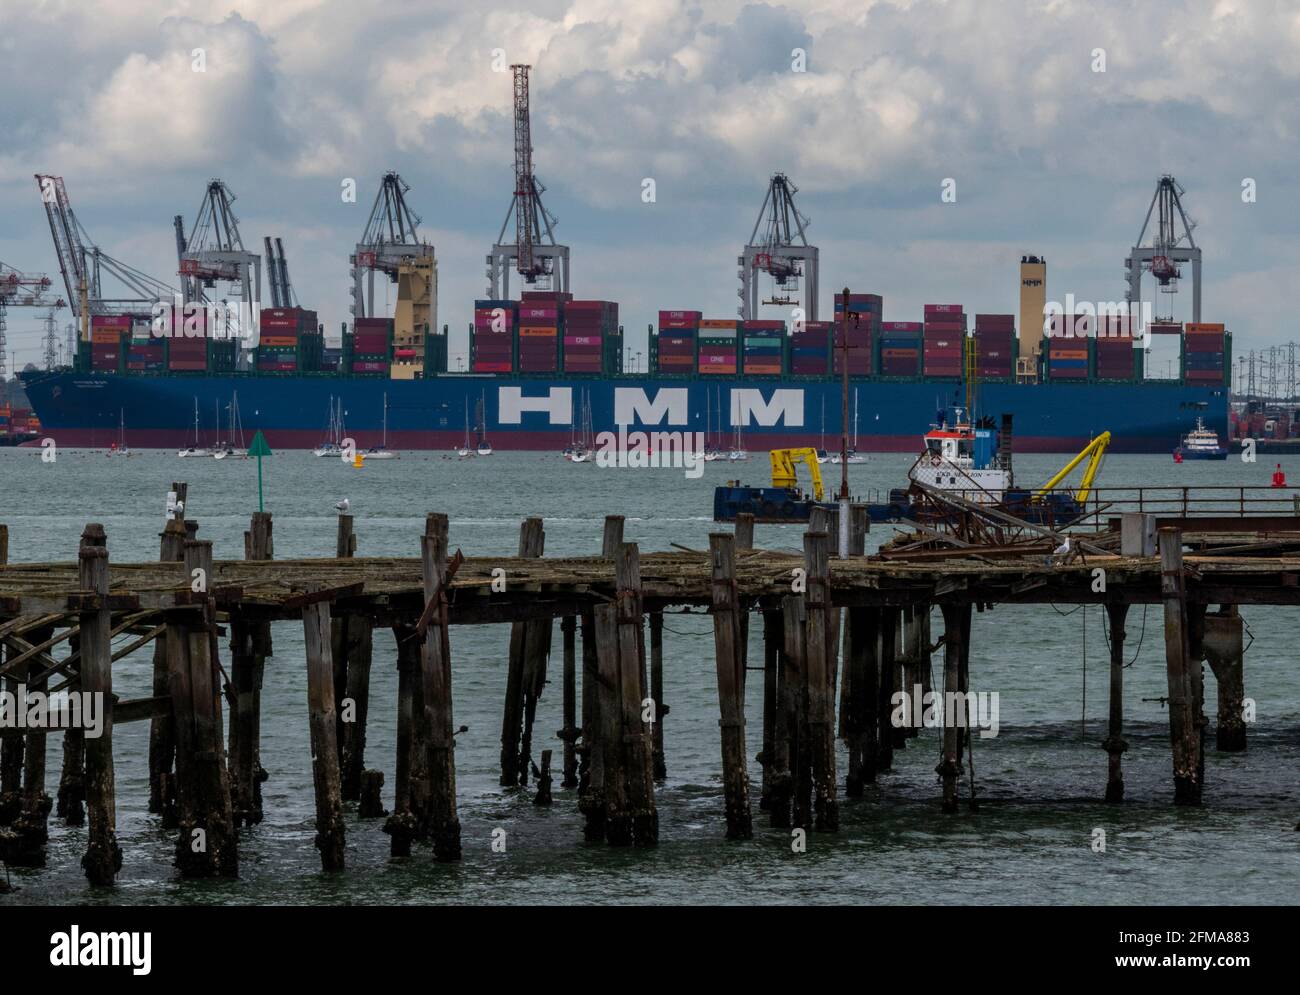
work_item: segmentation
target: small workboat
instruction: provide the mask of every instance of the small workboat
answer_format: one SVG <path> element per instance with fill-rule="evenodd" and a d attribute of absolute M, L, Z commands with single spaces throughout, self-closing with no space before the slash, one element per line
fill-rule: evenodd
<path fill-rule="evenodd" d="M 1181 443 L 1174 451 L 1174 458 L 1177 463 L 1187 460 L 1226 460 L 1228 453 L 1227 447 L 1221 445 L 1216 431 L 1205 426 L 1202 418 L 1197 417 L 1196 427 L 1184 436 Z"/>

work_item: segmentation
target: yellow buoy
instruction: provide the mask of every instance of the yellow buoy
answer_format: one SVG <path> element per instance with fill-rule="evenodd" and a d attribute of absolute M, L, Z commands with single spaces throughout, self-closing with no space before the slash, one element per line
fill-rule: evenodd
<path fill-rule="evenodd" d="M 364 455 L 360 452 L 355 452 L 352 466 L 359 469 L 363 467 Z"/>

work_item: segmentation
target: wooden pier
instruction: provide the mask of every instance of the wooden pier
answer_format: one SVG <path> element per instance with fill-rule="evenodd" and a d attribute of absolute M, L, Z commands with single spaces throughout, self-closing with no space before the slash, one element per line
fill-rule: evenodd
<path fill-rule="evenodd" d="M 1103 605 L 1110 633 L 1108 771 L 1096 794 L 1110 803 L 1123 800 L 1125 618 L 1135 603 L 1163 606 L 1174 803 L 1202 802 L 1206 727 L 1202 660 L 1209 663 L 1219 690 L 1218 750 L 1244 750 L 1241 605 L 1300 605 L 1300 533 L 1194 533 L 1156 526 L 1148 517 L 1125 515 L 1122 529 L 1074 535 L 986 520 L 980 530 L 927 524 L 865 556 L 866 508 L 845 504 L 838 513 L 816 510 L 798 550 L 754 550 L 752 519 L 710 536 L 708 549 L 645 554 L 623 539 L 623 518 L 610 516 L 587 557 L 546 557 L 543 519 L 525 520 L 516 557 L 464 556 L 446 515 L 429 514 L 408 558 L 360 557 L 352 518 L 339 515 L 335 556 L 276 561 L 270 514 L 252 516 L 242 559 L 216 559 L 197 522 L 173 518 L 164 524 L 157 563 L 114 563 L 111 534 L 87 524 L 76 563 L 4 564 L 10 539 L 0 524 L 0 690 L 98 692 L 108 704 L 103 735 L 89 739 L 76 730 L 0 729 L 0 860 L 15 866 L 43 866 L 50 815 L 75 824 L 90 816 L 84 871 L 94 885 L 110 885 L 126 859 L 116 841 L 113 726 L 149 721 L 149 808 L 176 836 L 176 864 L 183 877 L 238 876 L 240 827 L 261 822 L 260 699 L 273 621 L 302 623 L 318 849 L 324 870 L 343 870 L 346 803 L 389 835 L 394 858 L 426 841 L 439 862 L 462 856 L 457 806 L 451 625 L 501 625 L 509 662 L 502 712 L 500 771 L 504 790 L 533 789 L 536 804 L 577 803 L 588 841 L 651 847 L 659 837 L 655 793 L 672 761 L 672 725 L 663 689 L 664 612 L 695 608 L 712 615 L 716 681 L 723 822 L 728 839 L 752 836 L 754 795 L 772 827 L 837 832 L 841 797 L 857 797 L 917 731 L 890 723 L 894 693 L 917 685 L 949 696 L 970 691 L 971 614 L 1000 604 Z M 398 716 L 391 814 L 379 800 L 385 776 L 366 753 L 366 720 L 382 707 Z M 949 718 L 942 731 L 940 806 L 955 812 L 968 751 L 969 724 Z M 114 696 L 113 663 L 153 642 L 153 693 L 137 700 Z M 535 728 L 537 705 L 551 668 L 557 619 L 564 724 L 552 740 Z M 745 706 L 747 672 L 762 670 L 761 737 L 750 735 Z M 397 666 L 397 701 L 377 702 L 369 694 L 375 665 Z M 48 793 L 47 739 L 61 731 L 64 743 L 56 809 Z M 374 628 L 395 632 L 396 660 L 374 661 Z M 929 688 L 931 653 L 942 652 L 942 687 Z M 762 648 L 749 647 L 749 618 L 761 616 Z M 836 738 L 846 740 L 848 769 L 838 770 Z M 935 608 L 944 619 L 941 636 L 930 633 Z M 553 789 L 555 751 L 560 754 L 560 790 Z"/>

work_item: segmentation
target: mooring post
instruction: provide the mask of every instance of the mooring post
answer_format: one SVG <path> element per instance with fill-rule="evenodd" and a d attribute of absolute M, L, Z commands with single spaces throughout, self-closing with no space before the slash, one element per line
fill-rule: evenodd
<path fill-rule="evenodd" d="M 177 863 L 183 877 L 238 876 L 238 856 L 230 783 L 224 754 L 220 675 L 218 661 L 214 602 L 211 593 L 213 574 L 212 542 L 187 539 L 184 545 L 185 576 L 190 580 L 190 604 L 196 606 L 184 612 L 177 647 L 173 646 L 173 622 L 169 618 L 168 641 L 169 686 L 176 737 L 176 775 L 180 830 L 177 845 Z"/>
<path fill-rule="evenodd" d="M 374 770 L 367 770 L 362 773 L 361 784 L 361 793 L 358 808 L 358 817 L 364 819 L 381 818 L 389 814 L 382 806 L 382 791 L 384 783 L 384 775 L 382 771 Z"/>
<path fill-rule="evenodd" d="M 1201 785 L 1197 778 L 1198 761 L 1196 748 L 1199 737 L 1191 682 L 1185 578 L 1183 570 L 1181 529 L 1169 527 L 1159 529 L 1159 546 L 1161 561 L 1161 584 L 1164 607 L 1166 662 L 1170 730 L 1176 805 L 1199 805 L 1201 796 Z"/>
<path fill-rule="evenodd" d="M 622 543 L 617 550 L 615 562 L 620 701 L 622 724 L 621 742 L 624 747 L 625 790 L 633 840 L 637 846 L 654 846 L 658 839 L 658 820 L 654 794 L 653 751 L 650 732 L 654 715 L 646 715 L 645 654 L 643 614 L 639 551 L 635 543 Z"/>
<path fill-rule="evenodd" d="M 25 749 L 21 754 L 21 784 L 16 787 L 16 812 L 12 824 L 12 838 L 0 846 L 0 859 L 13 866 L 28 867 L 44 867 L 46 863 L 46 844 L 48 840 L 48 817 L 53 803 L 45 791 L 47 734 L 38 729 L 31 729 L 22 737 L 11 737 L 21 744 L 25 739 Z M 31 668 L 25 662 L 14 669 L 20 683 L 27 682 L 29 693 L 46 691 L 46 677 L 29 682 L 28 677 Z M 28 635 L 35 646 L 52 637 L 53 627 L 32 630 Z"/>
<path fill-rule="evenodd" d="M 452 686 L 448 625 L 447 574 L 447 538 L 444 530 L 422 538 L 422 573 L 425 604 L 435 606 L 425 632 L 420 655 L 425 724 L 428 730 L 428 766 L 430 782 L 428 818 L 435 859 L 442 862 L 461 860 L 461 831 L 457 813 Z"/>
<path fill-rule="evenodd" d="M 776 754 L 770 804 L 770 825 L 774 828 L 809 828 L 811 824 L 811 775 L 807 755 L 805 652 L 806 644 L 804 602 L 802 595 L 788 595 L 781 599 L 782 652 L 780 658 L 776 726 Z"/>
<path fill-rule="evenodd" d="M 1108 752 L 1108 778 L 1104 801 L 1117 804 L 1123 800 L 1124 788 L 1122 769 L 1122 757 L 1129 747 L 1123 736 L 1123 690 L 1124 646 L 1126 635 L 1125 622 L 1129 607 L 1126 602 L 1112 602 L 1105 605 L 1108 624 L 1110 649 L 1108 734 L 1101 747 Z"/>
<path fill-rule="evenodd" d="M 563 664 L 563 697 L 562 704 L 563 726 L 556 735 L 563 743 L 563 759 L 562 788 L 573 788 L 578 786 L 577 750 L 577 740 L 579 733 L 577 726 L 576 643 L 577 620 L 575 616 L 564 616 L 561 621 Z"/>
<path fill-rule="evenodd" d="M 232 732 L 230 744 L 233 818 L 235 826 L 260 823 L 263 817 L 260 786 L 266 775 L 260 765 L 260 700 L 266 655 L 270 652 L 270 623 L 234 616 L 231 620 L 231 680 L 235 696 L 230 725 Z M 270 512 L 254 512 L 249 530 L 244 533 L 246 560 L 255 561 L 272 559 L 272 522 Z"/>
<path fill-rule="evenodd" d="M 525 703 L 529 665 L 529 635 L 532 622 L 516 622 L 511 624 L 507 680 L 502 724 L 500 764 L 501 768 L 500 785 L 505 786 L 527 785 L 528 776 L 527 759 L 523 754 Z M 542 518 L 530 517 L 521 524 L 518 556 L 522 558 L 541 557 L 544 547 L 544 531 Z"/>
<path fill-rule="evenodd" d="M 1189 660 L 1189 684 L 1192 694 L 1192 705 L 1195 728 L 1196 784 L 1205 785 L 1205 760 L 1208 720 L 1204 708 L 1204 639 L 1207 604 L 1196 602 L 1187 604 Z"/>
<path fill-rule="evenodd" d="M 605 747 L 600 739 L 602 726 L 599 657 L 595 619 L 591 608 L 582 611 L 582 747 L 580 751 L 579 786 L 579 809 L 585 817 L 584 837 L 588 842 L 605 839 L 605 822 L 607 807 L 605 796 Z M 606 516 L 603 528 L 601 554 L 603 558 L 612 559 L 622 542 L 624 522 L 623 516 Z"/>
<path fill-rule="evenodd" d="M 336 738 L 337 733 L 334 694 L 334 675 L 330 642 L 330 610 L 328 601 L 317 601 L 302 607 L 307 676 L 308 713 L 316 813 L 316 846 L 320 852 L 323 871 L 340 871 L 345 867 L 345 833 L 342 814 L 341 779 Z"/>
<path fill-rule="evenodd" d="M 335 715 L 335 741 L 337 746 L 339 763 L 342 768 L 346 728 L 344 720 L 344 703 L 347 698 L 348 674 L 350 663 L 352 617 L 346 614 L 331 612 L 330 641 L 333 672 Z M 337 521 L 335 558 L 348 559 L 353 557 L 357 543 L 353 517 L 349 514 L 338 514 Z"/>
<path fill-rule="evenodd" d="M 828 534 L 823 531 L 808 531 L 804 536 L 806 582 L 806 658 L 808 718 L 813 771 L 815 828 L 820 831 L 837 832 L 839 825 L 834 743 L 835 735 L 833 700 L 835 687 L 830 671 L 836 629 L 833 620 L 836 610 L 831 599 Z"/>
<path fill-rule="evenodd" d="M 1216 749 L 1225 752 L 1240 752 L 1246 750 L 1247 742 L 1244 714 L 1243 639 L 1243 622 L 1236 605 L 1222 605 L 1219 613 L 1206 615 L 1203 648 L 1217 683 Z"/>
<path fill-rule="evenodd" d="M 149 751 L 149 794 L 148 811 L 165 816 L 163 828 L 175 828 L 175 798 L 166 798 L 163 793 L 164 779 L 174 785 L 171 775 L 175 753 L 175 737 L 170 713 L 166 713 L 151 719 Z M 182 510 L 168 518 L 160 535 L 160 563 L 179 563 L 183 561 L 186 533 Z M 153 660 L 153 693 L 157 698 L 168 695 L 168 673 L 166 640 L 160 637 L 155 641 Z M 185 482 L 174 482 L 171 487 L 183 505 L 187 491 Z"/>
<path fill-rule="evenodd" d="M 754 514 L 742 512 L 736 515 L 734 530 L 735 540 L 735 549 L 740 550 L 752 550 L 754 535 Z"/>
<path fill-rule="evenodd" d="M 941 607 L 945 624 L 944 647 L 944 718 L 942 759 L 935 769 L 942 779 L 942 810 L 946 813 L 955 813 L 958 809 L 957 780 L 961 772 L 961 728 L 958 723 L 965 715 L 958 717 L 948 705 L 960 689 L 960 677 L 963 636 L 971 609 L 971 605 L 943 603 Z"/>
<path fill-rule="evenodd" d="M 727 833 L 728 839 L 747 839 L 753 835 L 745 751 L 743 681 L 740 628 L 740 605 L 735 582 L 735 554 L 734 537 L 724 533 L 713 533 L 709 536 L 712 583 L 711 609 L 713 616 L 717 681 L 719 698 L 723 776 Z"/>
<path fill-rule="evenodd" d="M 394 773 L 394 810 L 385 823 L 384 830 L 390 837 L 390 855 L 395 858 L 410 857 L 412 841 L 417 833 L 417 820 L 413 809 L 412 792 L 413 756 L 415 751 L 416 693 L 419 665 L 419 643 L 414 624 L 399 623 L 392 627 L 397 650 L 398 694 L 396 741 L 396 755 Z"/>
<path fill-rule="evenodd" d="M 113 720 L 113 690 L 111 660 L 111 608 L 105 603 L 109 593 L 109 567 L 105 533 L 102 525 L 92 522 L 84 529 L 79 554 L 79 585 L 83 591 L 93 592 L 100 604 L 93 610 L 81 613 L 79 619 L 81 660 L 79 668 L 81 690 L 97 699 L 103 725 L 100 735 L 86 740 L 86 796 L 89 826 L 87 851 L 81 864 L 91 884 L 99 886 L 111 885 L 122 865 L 122 853 L 116 838 L 115 782 L 112 746 Z"/>
<path fill-rule="evenodd" d="M 663 612 L 657 611 L 649 613 L 650 643 L 650 665 L 651 697 L 653 698 L 654 720 L 652 731 L 653 765 L 653 775 L 656 780 L 666 779 L 666 761 L 664 749 L 664 733 L 663 722 L 670 709 L 664 700 L 663 681 Z"/>

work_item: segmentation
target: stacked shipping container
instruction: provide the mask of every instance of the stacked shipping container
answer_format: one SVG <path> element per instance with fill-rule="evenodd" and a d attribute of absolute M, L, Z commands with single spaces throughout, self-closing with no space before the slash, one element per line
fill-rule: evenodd
<path fill-rule="evenodd" d="M 797 323 L 789 338 L 790 347 L 789 372 L 801 376 L 825 376 L 829 370 L 831 322 L 803 322 L 801 327 Z"/>
<path fill-rule="evenodd" d="M 1220 323 L 1187 323 L 1184 327 L 1184 377 L 1187 383 L 1206 383 L 1223 382 L 1225 363 L 1225 326 Z"/>
<path fill-rule="evenodd" d="M 976 351 L 976 375 L 979 380 L 1009 380 L 1013 378 L 1017 350 L 1014 314 L 975 314 L 973 346 Z"/>
<path fill-rule="evenodd" d="M 352 337 L 351 364 L 350 373 L 377 376 L 388 376 L 394 333 L 394 320 L 390 318 L 357 318 L 354 322 Z"/>
<path fill-rule="evenodd" d="M 785 371 L 785 354 L 786 330 L 784 321 L 752 320 L 743 323 L 742 336 L 743 373 L 749 375 L 779 375 Z"/>
<path fill-rule="evenodd" d="M 738 355 L 741 322 L 730 319 L 701 319 L 699 327 L 698 373 L 708 375 L 722 375 L 735 376 L 738 371 Z"/>
<path fill-rule="evenodd" d="M 924 308 L 923 372 L 926 377 L 954 378 L 963 376 L 963 352 L 967 326 L 965 315 L 961 304 L 926 304 Z"/>
<path fill-rule="evenodd" d="M 315 369 L 319 364 L 321 337 L 317 329 L 317 313 L 301 308 L 271 308 L 261 310 L 256 368 L 259 373 L 282 374 Z M 233 354 L 227 357 L 225 349 L 217 349 L 213 343 L 212 358 L 214 367 L 220 354 L 223 363 L 233 360 Z"/>
<path fill-rule="evenodd" d="M 129 341 L 132 325 L 132 318 L 128 315 L 97 315 L 91 317 L 91 369 L 98 372 L 113 373 L 121 372 L 123 355 L 124 343 Z"/>
<path fill-rule="evenodd" d="M 872 361 L 874 345 L 879 333 L 882 318 L 883 300 L 879 294 L 849 294 L 846 301 L 844 293 L 835 295 L 835 317 L 832 330 L 832 372 L 837 375 L 841 374 L 845 358 L 844 345 L 844 334 L 848 336 L 847 346 L 848 370 L 850 376 L 870 376 L 874 370 Z M 843 320 L 847 311 L 847 321 Z"/>
<path fill-rule="evenodd" d="M 659 312 L 659 322 L 654 351 L 655 371 L 662 374 L 691 374 L 696 373 L 699 326 L 702 316 L 700 311 L 673 310 Z"/>
<path fill-rule="evenodd" d="M 1050 320 L 1049 336 L 1045 343 L 1047 355 L 1047 377 L 1053 381 L 1087 381 L 1090 375 L 1090 354 L 1091 336 L 1094 326 L 1093 316 L 1054 314 Z"/>
<path fill-rule="evenodd" d="M 618 304 L 613 302 L 595 300 L 569 301 L 563 303 L 563 340 L 562 351 L 564 373 L 597 374 L 614 371 L 609 365 L 610 357 L 621 355 L 621 337 L 618 333 Z"/>
<path fill-rule="evenodd" d="M 918 377 L 921 371 L 921 350 L 923 339 L 923 324 L 919 322 L 881 322 L 879 369 L 881 375 L 891 377 Z"/>
<path fill-rule="evenodd" d="M 1133 380 L 1136 375 L 1136 353 L 1134 347 L 1131 318 L 1127 315 L 1107 315 L 1100 320 L 1094 348 L 1094 374 L 1097 379 L 1105 381 L 1126 382 Z"/>
<path fill-rule="evenodd" d="M 516 312 L 518 317 L 518 371 L 524 373 L 556 373 L 559 368 L 559 346 L 560 322 L 559 301 L 521 301 Z"/>

